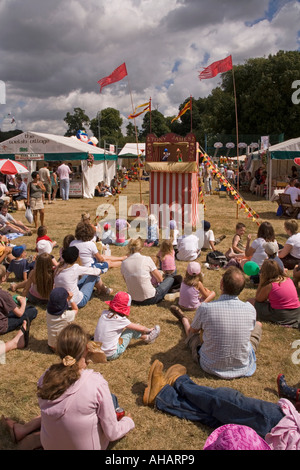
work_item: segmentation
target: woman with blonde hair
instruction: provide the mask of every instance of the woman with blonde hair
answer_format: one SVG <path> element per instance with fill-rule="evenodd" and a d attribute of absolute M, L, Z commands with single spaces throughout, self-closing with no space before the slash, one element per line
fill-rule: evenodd
<path fill-rule="evenodd" d="M 144 244 L 140 237 L 136 239 L 131 239 L 128 245 L 129 256 L 121 263 L 121 274 L 123 275 L 127 288 L 128 293 L 131 295 L 133 303 L 137 305 L 151 305 L 156 304 L 162 300 L 167 293 L 171 290 L 174 283 L 174 279 L 172 276 L 168 276 L 164 279 L 151 257 L 147 256 L 141 254 Z M 157 287 L 154 287 L 151 281 L 152 276 L 158 283 Z"/>
<path fill-rule="evenodd" d="M 300 324 L 300 304 L 295 286 L 293 282 L 280 268 L 278 264 L 275 260 L 268 259 L 263 262 L 260 273 L 260 279 L 255 298 L 253 303 L 257 313 L 257 320 L 271 322 L 276 324 L 298 328 Z"/>

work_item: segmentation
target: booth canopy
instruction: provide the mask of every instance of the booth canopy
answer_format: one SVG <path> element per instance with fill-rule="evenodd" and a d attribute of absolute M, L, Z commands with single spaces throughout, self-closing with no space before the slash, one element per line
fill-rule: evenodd
<path fill-rule="evenodd" d="M 122 149 L 119 153 L 118 156 L 120 158 L 129 157 L 133 157 L 137 158 L 139 154 L 145 154 L 145 150 L 146 144 L 144 143 L 127 143 Z"/>
<path fill-rule="evenodd" d="M 43 159 L 47 161 L 80 160 L 86 160 L 89 154 L 94 155 L 94 160 L 117 160 L 117 155 L 111 152 L 105 152 L 104 149 L 82 142 L 75 136 L 70 137 L 34 132 L 25 132 L 0 143 L 0 157 L 12 159 L 25 160 L 35 159 L 37 155 L 43 155 Z"/>

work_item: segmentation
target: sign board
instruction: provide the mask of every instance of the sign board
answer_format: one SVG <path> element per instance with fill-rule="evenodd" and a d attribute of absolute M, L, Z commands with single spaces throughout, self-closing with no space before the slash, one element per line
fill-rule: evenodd
<path fill-rule="evenodd" d="M 33 161 L 40 160 L 44 160 L 44 154 L 37 154 L 31 153 L 33 154 L 15 154 L 15 160 L 20 161 L 26 161 L 35 160 Z"/>
<path fill-rule="evenodd" d="M 72 197 L 82 197 L 83 195 L 83 190 L 82 181 L 80 180 L 70 181 L 70 185 L 69 196 Z"/>

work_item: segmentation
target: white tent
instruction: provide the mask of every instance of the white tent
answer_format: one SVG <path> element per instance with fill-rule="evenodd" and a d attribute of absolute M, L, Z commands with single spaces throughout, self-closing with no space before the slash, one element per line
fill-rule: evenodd
<path fill-rule="evenodd" d="M 145 152 L 146 144 L 144 143 L 127 143 L 118 154 L 118 162 L 120 166 L 124 166 L 126 167 L 132 163 L 133 161 L 137 159 L 139 155 L 145 156 Z"/>
<path fill-rule="evenodd" d="M 95 146 L 81 141 L 75 137 L 68 137 L 35 132 L 25 132 L 0 143 L 0 158 L 8 158 L 23 162 L 28 168 L 31 173 L 36 167 L 37 160 L 44 160 L 50 162 L 68 161 L 74 163 L 74 161 L 80 162 L 82 170 L 82 195 L 86 198 L 93 198 L 95 187 L 100 180 L 109 183 L 116 173 L 116 169 L 117 155 Z M 93 166 L 89 167 L 87 161 L 88 156 L 93 154 L 94 160 Z"/>

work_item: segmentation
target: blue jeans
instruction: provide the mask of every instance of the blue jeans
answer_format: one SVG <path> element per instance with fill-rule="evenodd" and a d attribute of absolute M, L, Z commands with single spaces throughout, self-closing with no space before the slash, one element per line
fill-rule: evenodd
<path fill-rule="evenodd" d="M 172 287 L 174 283 L 174 278 L 171 276 L 167 276 L 156 288 L 156 293 L 154 297 L 147 299 L 143 301 L 138 301 L 132 300 L 132 303 L 138 305 L 151 305 L 156 304 L 163 300 L 164 296 L 169 292 Z"/>
<path fill-rule="evenodd" d="M 262 438 L 285 416 L 279 405 L 261 400 L 247 397 L 238 391 L 231 388 L 224 387 L 214 388 L 197 385 L 186 374 L 178 378 L 173 386 L 167 385 L 160 391 L 156 397 L 155 404 L 158 410 L 164 411 L 181 418 L 193 421 L 199 421 L 203 424 L 215 428 L 225 424 L 236 424 L 243 425 L 253 428 Z"/>
<path fill-rule="evenodd" d="M 139 339 L 142 335 L 140 332 L 129 329 L 125 329 L 122 333 L 120 338 L 122 339 L 122 344 L 118 344 L 117 351 L 111 356 L 107 357 L 107 361 L 112 360 L 119 358 L 120 355 L 124 353 L 129 344 L 132 339 L 132 338 L 137 339 Z"/>
<path fill-rule="evenodd" d="M 8 317 L 8 327 L 6 333 L 17 329 L 22 325 L 23 321 L 27 318 L 29 319 L 30 323 L 36 318 L 37 314 L 37 309 L 33 306 L 28 305 L 30 306 L 26 306 L 24 314 L 21 317 L 17 317 L 13 312 L 9 312 Z"/>
<path fill-rule="evenodd" d="M 99 276 L 88 275 L 84 275 L 79 281 L 77 285 L 78 285 L 79 290 L 83 293 L 83 297 L 81 301 L 77 304 L 78 308 L 81 308 L 85 306 L 92 296 L 94 287 L 96 283 L 100 280 Z"/>
<path fill-rule="evenodd" d="M 68 179 L 64 179 L 60 180 L 60 195 L 63 200 L 69 200 L 69 196 L 70 180 Z"/>

